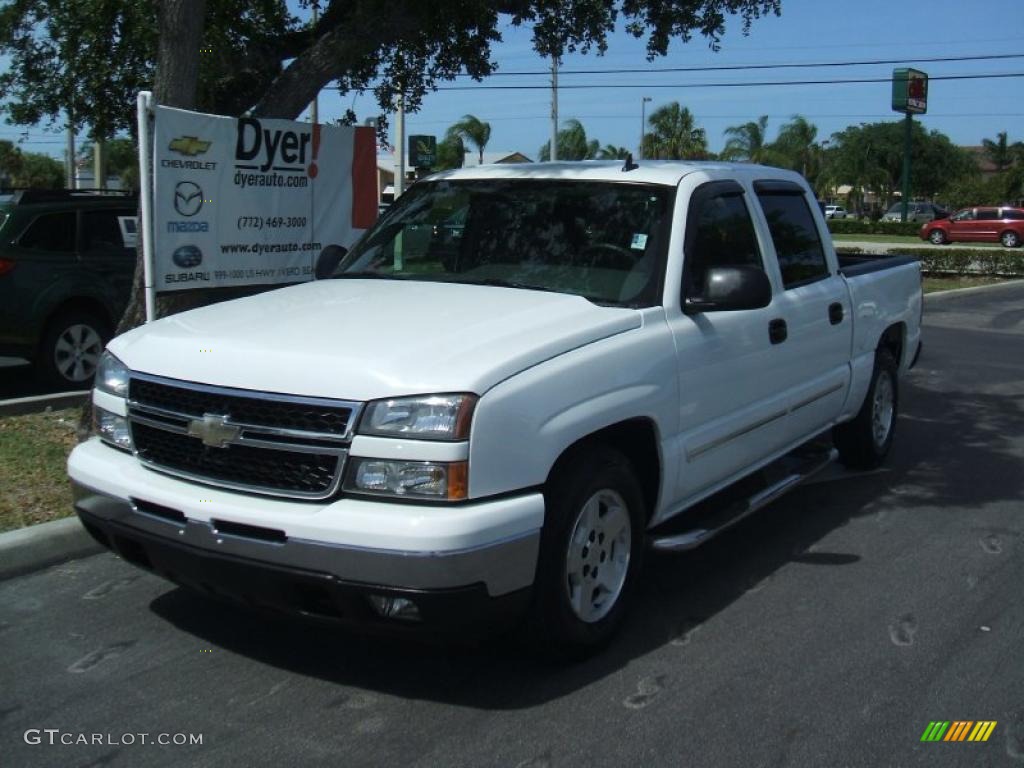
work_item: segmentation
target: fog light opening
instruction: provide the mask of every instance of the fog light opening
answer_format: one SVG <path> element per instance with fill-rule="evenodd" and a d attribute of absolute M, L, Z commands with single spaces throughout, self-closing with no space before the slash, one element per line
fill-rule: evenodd
<path fill-rule="evenodd" d="M 368 598 L 371 607 L 380 618 L 417 622 L 422 620 L 419 609 L 413 601 L 406 598 L 370 594 Z"/>

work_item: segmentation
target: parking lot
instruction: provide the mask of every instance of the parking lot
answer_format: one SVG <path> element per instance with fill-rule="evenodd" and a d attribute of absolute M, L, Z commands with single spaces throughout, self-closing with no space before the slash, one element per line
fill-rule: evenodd
<path fill-rule="evenodd" d="M 308 765 L 359 766 L 740 766 L 1004 765 L 1024 762 L 1024 619 L 1021 504 L 1024 472 L 1024 286 L 1016 284 L 927 298 L 922 361 L 903 383 L 896 446 L 885 469 L 862 475 L 831 470 L 693 554 L 649 557 L 639 599 L 623 634 L 608 651 L 584 663 L 559 668 L 527 656 L 512 639 L 465 647 L 360 637 L 330 628 L 268 619 L 198 597 L 103 554 L 0 583 L 0 641 L 7 652 L 0 687 L 0 751 L 3 766 Z M 987 743 L 921 743 L 922 732 L 932 720 L 998 721 Z M 105 737 L 101 744 L 25 743 L 29 728 Z M 181 746 L 126 743 L 125 734 L 201 734 L 202 743 Z"/>

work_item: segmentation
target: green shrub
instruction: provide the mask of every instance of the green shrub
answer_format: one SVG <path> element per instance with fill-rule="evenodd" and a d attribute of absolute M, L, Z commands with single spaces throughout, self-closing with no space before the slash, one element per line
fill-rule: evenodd
<path fill-rule="evenodd" d="M 907 222 L 890 222 L 850 219 L 828 219 L 827 222 L 830 233 L 852 235 L 861 234 L 908 236 L 918 236 L 921 228 L 921 223 Z"/>
<path fill-rule="evenodd" d="M 888 249 L 889 255 L 903 255 L 915 257 L 921 262 L 924 273 L 965 275 L 969 274 L 987 276 L 1024 276 L 1024 252 L 1018 249 L 1013 250 L 1007 249 L 923 248 L 901 247 Z"/>

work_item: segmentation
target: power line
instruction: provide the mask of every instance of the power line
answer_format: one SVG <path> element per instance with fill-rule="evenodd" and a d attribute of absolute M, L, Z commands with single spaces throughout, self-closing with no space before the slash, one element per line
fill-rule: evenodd
<path fill-rule="evenodd" d="M 671 84 L 643 83 L 621 83 L 579 84 L 559 85 L 560 90 L 577 89 L 608 89 L 623 88 L 640 89 L 671 88 L 678 89 L 701 88 L 762 87 L 773 86 L 885 83 L 892 82 L 890 77 L 878 78 L 852 78 L 809 80 L 738 82 L 714 82 Z M 476 85 L 474 86 L 450 86 L 438 87 L 437 91 L 506 90 L 547 90 L 550 85 Z M 1013 73 L 996 73 L 969 75 L 954 75 L 930 76 L 929 81 L 944 81 L 982 79 L 995 79 L 1024 77 L 1024 71 Z"/>
<path fill-rule="evenodd" d="M 683 67 L 637 68 L 619 68 L 576 70 L 559 70 L 560 74 L 569 75 L 604 74 L 646 74 L 668 72 L 696 72 L 815 68 L 843 67 L 909 63 L 925 63 L 1017 59 L 1024 58 L 1024 53 L 996 54 L 917 58 L 878 59 L 855 61 L 754 64 L 720 65 Z M 533 76 L 550 74 L 539 70 L 529 71 L 495 72 L 488 76 Z M 458 77 L 469 77 L 467 73 L 460 73 Z"/>

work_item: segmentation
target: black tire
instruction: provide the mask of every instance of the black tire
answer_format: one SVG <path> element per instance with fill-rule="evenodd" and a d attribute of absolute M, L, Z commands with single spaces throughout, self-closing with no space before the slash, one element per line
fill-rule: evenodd
<path fill-rule="evenodd" d="M 60 313 L 48 323 L 40 344 L 36 362 L 38 376 L 48 385 L 69 390 L 87 389 L 91 387 L 99 357 L 111 335 L 109 324 L 95 314 L 84 310 L 73 310 Z"/>
<path fill-rule="evenodd" d="M 1021 238 L 1014 230 L 1006 230 L 1000 236 L 1000 241 L 1003 246 L 1009 248 L 1014 248 L 1021 245 Z"/>
<path fill-rule="evenodd" d="M 931 243 L 935 245 L 944 245 L 947 241 L 946 235 L 942 229 L 934 229 L 929 232 L 928 238 Z"/>
<path fill-rule="evenodd" d="M 560 659 L 582 659 L 602 647 L 610 640 L 620 625 L 631 601 L 642 565 L 646 514 L 642 492 L 631 464 L 621 453 L 602 444 L 583 445 L 561 460 L 545 490 L 546 512 L 531 606 L 526 627 L 530 644 L 545 657 Z M 599 538 L 586 535 L 589 517 L 584 514 L 589 507 L 608 525 Z M 625 572 L 620 588 L 615 592 L 594 581 L 600 568 L 607 568 L 602 580 L 616 582 L 620 571 Z M 624 522 L 622 504 L 628 521 L 629 546 L 623 546 L 622 533 L 612 541 L 613 532 Z M 570 554 L 579 567 L 575 576 L 570 574 Z M 581 607 L 574 609 L 571 594 L 580 598 Z M 590 567 L 589 576 L 578 579 Z"/>
<path fill-rule="evenodd" d="M 884 461 L 892 446 L 898 413 L 898 366 L 892 354 L 886 349 L 879 349 L 875 355 L 875 362 L 870 385 L 864 401 L 857 415 L 853 420 L 833 428 L 833 441 L 839 452 L 840 460 L 846 466 L 857 469 L 873 469 Z"/>

